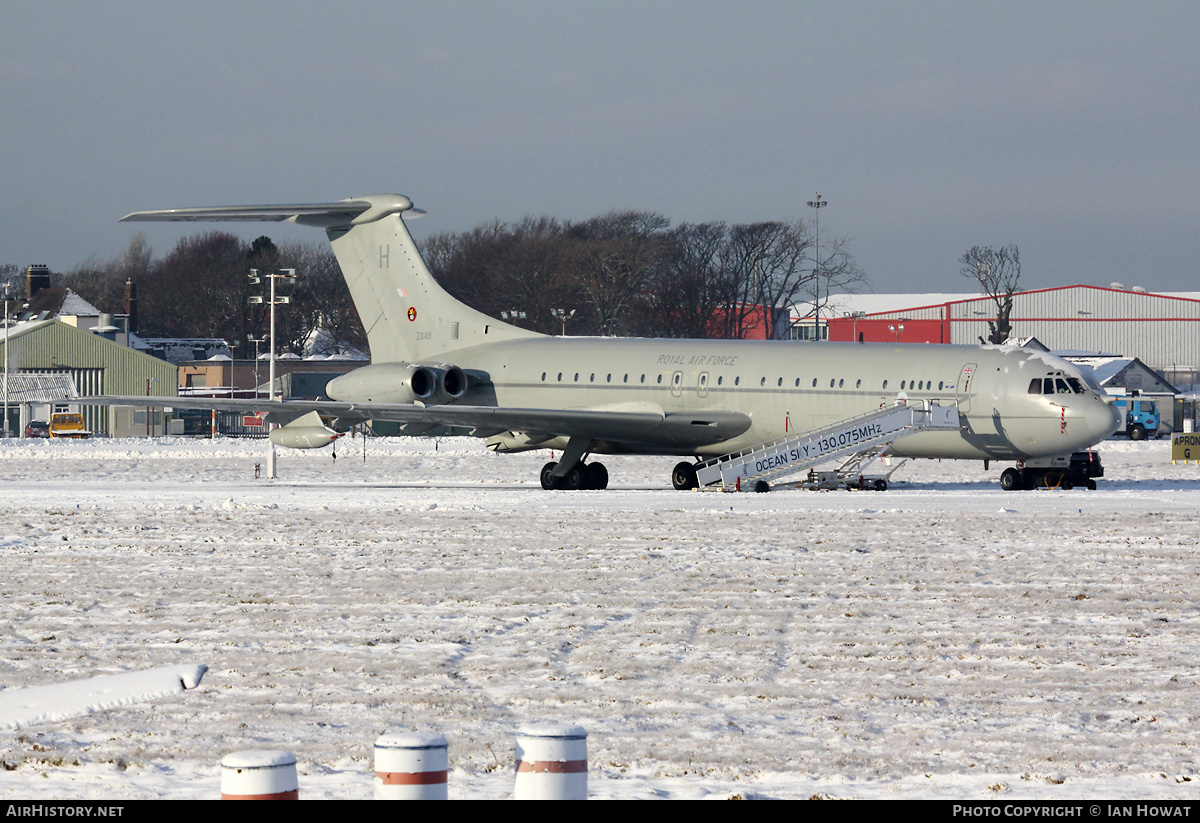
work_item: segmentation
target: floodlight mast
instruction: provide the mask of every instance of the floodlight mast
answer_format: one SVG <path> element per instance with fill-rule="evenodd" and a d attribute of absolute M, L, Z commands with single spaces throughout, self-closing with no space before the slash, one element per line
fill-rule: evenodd
<path fill-rule="evenodd" d="M 276 380 L 275 310 L 276 305 L 290 303 L 290 296 L 276 296 L 276 280 L 284 279 L 294 283 L 296 276 L 294 268 L 287 268 L 275 273 L 265 275 L 270 281 L 269 362 L 269 399 L 274 402 L 282 399 L 276 396 L 275 378 Z M 276 479 L 275 460 L 276 455 L 274 442 L 270 442 L 267 464 L 267 479 Z M 251 284 L 258 284 L 262 281 L 256 269 L 251 269 L 250 280 Z M 252 296 L 249 302 L 253 304 L 260 304 L 264 301 L 261 296 Z"/>
<path fill-rule="evenodd" d="M 10 435 L 9 411 L 9 317 L 10 283 L 5 282 L 4 287 L 4 316 L 3 320 L 5 329 L 4 344 L 4 425 L 3 436 L 7 439 Z"/>
<path fill-rule="evenodd" d="M 816 328 L 816 342 L 821 342 L 820 301 L 820 257 L 819 234 L 819 219 L 820 209 L 827 206 L 828 202 L 822 199 L 821 194 L 817 191 L 815 200 L 806 202 L 808 206 L 815 209 L 815 258 L 814 267 L 815 281 L 814 312 Z"/>

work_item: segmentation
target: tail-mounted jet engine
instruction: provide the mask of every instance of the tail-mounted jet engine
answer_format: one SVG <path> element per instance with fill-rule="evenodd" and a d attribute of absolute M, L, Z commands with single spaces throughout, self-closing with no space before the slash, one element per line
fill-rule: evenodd
<path fill-rule="evenodd" d="M 468 376 L 460 367 L 450 364 L 437 364 L 429 365 L 402 363 L 380 363 L 363 367 L 331 380 L 326 387 L 326 394 L 330 399 L 348 402 L 411 403 L 419 401 L 428 405 L 454 402 L 465 394 L 469 384 Z"/>

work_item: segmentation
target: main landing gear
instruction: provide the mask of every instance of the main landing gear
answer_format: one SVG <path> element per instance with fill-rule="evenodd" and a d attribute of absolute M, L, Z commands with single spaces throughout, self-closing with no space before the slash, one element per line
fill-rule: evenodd
<path fill-rule="evenodd" d="M 673 487 L 677 490 L 692 490 L 699 487 L 696 469 L 694 464 L 686 462 L 680 462 L 674 467 L 671 477 Z"/>
<path fill-rule="evenodd" d="M 558 462 L 548 462 L 541 470 L 540 477 L 542 488 L 548 490 L 560 489 L 569 490 L 602 490 L 607 487 L 609 478 L 607 469 L 601 462 L 586 463 L 579 462 L 563 476 L 555 478 L 553 473 L 557 466 Z"/>

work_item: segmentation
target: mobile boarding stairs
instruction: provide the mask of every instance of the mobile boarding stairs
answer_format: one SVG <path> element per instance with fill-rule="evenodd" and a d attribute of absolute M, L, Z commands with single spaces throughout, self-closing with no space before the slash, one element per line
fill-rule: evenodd
<path fill-rule="evenodd" d="M 925 401 L 912 405 L 898 403 L 809 432 L 794 434 L 704 461 L 695 466 L 698 485 L 721 490 L 768 491 L 772 482 L 824 462 L 846 457 L 850 457 L 834 474 L 840 483 L 861 479 L 863 469 L 900 438 L 931 429 L 958 429 L 960 425 L 957 406 L 943 406 Z M 875 481 L 874 489 L 886 490 L 886 480 Z"/>

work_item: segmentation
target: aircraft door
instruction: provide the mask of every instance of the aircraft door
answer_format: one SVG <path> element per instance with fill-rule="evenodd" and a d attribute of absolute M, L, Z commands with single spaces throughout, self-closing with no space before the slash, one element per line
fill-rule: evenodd
<path fill-rule="evenodd" d="M 959 377 L 956 389 L 956 399 L 958 403 L 958 408 L 961 413 L 969 413 L 971 408 L 971 402 L 970 397 L 971 385 L 977 366 L 973 363 L 964 365 Z"/>
<path fill-rule="evenodd" d="M 682 393 L 683 374 L 681 371 L 677 371 L 672 374 L 671 381 L 671 392 L 674 397 L 680 397 Z"/>
<path fill-rule="evenodd" d="M 698 396 L 702 398 L 706 397 L 708 393 L 709 373 L 704 372 L 699 375 L 697 389 Z"/>

